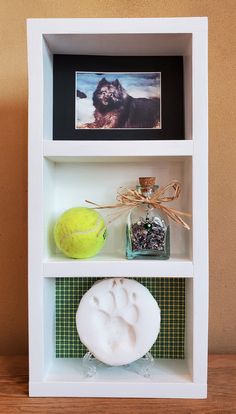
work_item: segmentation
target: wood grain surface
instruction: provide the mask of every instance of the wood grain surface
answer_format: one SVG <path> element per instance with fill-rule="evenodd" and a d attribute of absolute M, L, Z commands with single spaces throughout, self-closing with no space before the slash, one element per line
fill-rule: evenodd
<path fill-rule="evenodd" d="M 150 414 L 226 414 L 236 413 L 236 355 L 211 355 L 209 358 L 209 387 L 208 398 L 204 400 L 162 399 L 131 399 L 59 398 L 28 398 L 28 368 L 27 357 L 23 356 L 17 357 L 0 357 L 0 414 L 25 414 L 29 413 L 36 414 L 105 414 Z"/>

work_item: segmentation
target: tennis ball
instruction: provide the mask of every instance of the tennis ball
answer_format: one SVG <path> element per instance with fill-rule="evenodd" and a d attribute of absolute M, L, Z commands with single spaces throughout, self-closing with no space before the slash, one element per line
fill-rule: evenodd
<path fill-rule="evenodd" d="M 79 207 L 75 208 L 72 208 L 64 212 L 58 219 L 54 228 L 54 237 L 56 245 L 66 256 L 73 258 L 88 258 L 96 255 L 102 248 L 105 242 L 106 236 L 106 225 L 101 215 L 95 210 L 83 207 Z"/>

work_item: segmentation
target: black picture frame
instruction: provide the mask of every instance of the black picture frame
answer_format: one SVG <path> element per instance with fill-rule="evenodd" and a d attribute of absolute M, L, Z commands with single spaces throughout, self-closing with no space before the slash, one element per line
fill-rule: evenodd
<path fill-rule="evenodd" d="M 54 55 L 53 60 L 53 139 L 56 140 L 169 140 L 184 140 L 184 102 L 183 79 L 183 56 L 143 56 L 139 57 L 135 56 L 114 56 Z M 162 125 L 162 129 L 75 129 L 75 74 L 77 71 L 86 72 L 126 72 L 161 72 L 161 95 Z"/>

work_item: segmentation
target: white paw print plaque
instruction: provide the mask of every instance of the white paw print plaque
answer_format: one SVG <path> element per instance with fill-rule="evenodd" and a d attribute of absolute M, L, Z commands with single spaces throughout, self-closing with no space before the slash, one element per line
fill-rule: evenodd
<path fill-rule="evenodd" d="M 160 310 L 156 301 L 147 288 L 135 280 L 122 278 L 113 278 L 99 281 L 94 284 L 85 294 L 82 298 L 79 305 L 76 316 L 76 321 L 78 333 L 81 341 L 94 356 L 100 361 L 112 366 L 115 366 L 128 364 L 144 356 L 150 349 L 157 339 L 160 329 Z"/>

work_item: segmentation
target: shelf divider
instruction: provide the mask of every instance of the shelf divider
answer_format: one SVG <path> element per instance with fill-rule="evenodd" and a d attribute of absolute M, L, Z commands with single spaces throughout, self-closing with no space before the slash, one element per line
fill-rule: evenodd
<path fill-rule="evenodd" d="M 43 147 L 43 151 L 44 157 L 56 162 L 62 162 L 68 159 L 71 161 L 73 158 L 92 157 L 136 157 L 140 156 L 144 157 L 159 156 L 193 156 L 193 140 L 180 140 L 176 141 L 172 140 L 164 141 L 62 141 L 44 140 Z"/>
<path fill-rule="evenodd" d="M 59 254 L 43 260 L 43 276 L 47 277 L 126 277 L 180 277 L 189 278 L 193 277 L 193 264 L 190 259 L 182 256 L 173 257 L 166 261 L 156 260 L 128 260 L 123 257 L 117 256 L 97 256 L 93 258 L 79 260 L 67 258 Z"/>

